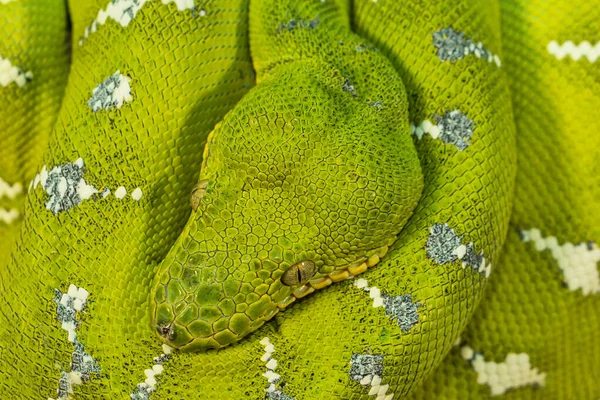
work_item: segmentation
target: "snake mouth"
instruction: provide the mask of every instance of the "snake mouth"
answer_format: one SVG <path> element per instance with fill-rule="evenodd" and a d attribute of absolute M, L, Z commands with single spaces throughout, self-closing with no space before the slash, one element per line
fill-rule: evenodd
<path fill-rule="evenodd" d="M 298 299 L 302 298 L 318 290 L 326 287 L 335 282 L 338 282 L 352 278 L 364 272 L 368 269 L 376 265 L 387 253 L 394 240 L 392 240 L 386 245 L 371 251 L 364 256 L 360 257 L 355 261 L 335 269 L 331 272 L 317 277 L 310 280 L 305 284 L 294 289 L 292 293 L 283 300 L 277 303 L 277 309 L 272 310 L 272 312 L 265 316 L 265 320 L 271 319 L 278 311 L 283 310 Z"/>

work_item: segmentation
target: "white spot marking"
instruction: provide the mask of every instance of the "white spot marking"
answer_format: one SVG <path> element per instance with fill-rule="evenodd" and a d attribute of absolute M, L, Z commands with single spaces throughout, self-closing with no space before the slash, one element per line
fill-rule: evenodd
<path fill-rule="evenodd" d="M 548 53 L 554 56 L 559 60 L 561 60 L 567 56 L 571 57 L 574 61 L 578 61 L 584 57 L 586 57 L 590 63 L 594 63 L 600 56 L 600 42 L 598 42 L 593 46 L 587 41 L 582 42 L 577 45 L 570 41 L 565 41 L 562 45 L 554 41 L 548 42 L 547 49 Z"/>
<path fill-rule="evenodd" d="M 5 196 L 9 198 L 10 199 L 14 199 L 15 197 L 23 192 L 23 187 L 21 183 L 17 182 L 12 185 L 11 185 L 6 182 L 1 178 L 0 179 L 0 198 L 4 197 Z"/>
<path fill-rule="evenodd" d="M 134 190 L 131 194 L 132 199 L 138 201 L 140 200 L 143 194 L 141 189 L 139 187 L 135 189 Z"/>
<path fill-rule="evenodd" d="M 5 224 L 10 224 L 16 219 L 20 216 L 20 214 L 18 210 L 13 208 L 10 209 L 0 208 L 0 221 L 7 223 Z"/>
<path fill-rule="evenodd" d="M 0 86 L 6 87 L 12 83 L 16 83 L 21 88 L 25 86 L 27 82 L 33 78 L 33 75 L 31 71 L 24 72 L 17 67 L 12 65 L 12 63 L 7 59 L 3 58 L 0 53 Z"/>
<path fill-rule="evenodd" d="M 531 368 L 529 356 L 525 353 L 516 354 L 510 352 L 506 357 L 504 362 L 500 363 L 485 361 L 482 354 L 476 352 L 468 346 L 464 346 L 461 350 L 461 355 L 465 360 L 469 361 L 478 375 L 477 383 L 490 385 L 491 391 L 491 396 L 501 395 L 510 389 L 531 385 L 545 386 L 546 373 L 539 373 L 537 368 Z"/>
<path fill-rule="evenodd" d="M 368 283 L 366 279 L 360 278 L 353 283 L 358 288 L 369 293 L 369 297 L 373 299 L 373 308 L 383 307 L 387 316 L 396 322 L 403 332 L 407 332 L 418 323 L 419 317 L 417 309 L 423 305 L 419 302 L 413 302 L 411 294 L 396 296 L 392 296 L 386 293 L 382 293 L 380 289 L 374 286 L 368 288 Z"/>
<path fill-rule="evenodd" d="M 139 11 L 149 0 L 112 0 L 104 10 L 99 10 L 97 17 L 85 30 L 83 36 L 79 41 L 79 46 L 83 45 L 84 40 L 88 38 L 90 34 L 97 31 L 99 25 L 104 25 L 108 19 L 111 19 L 118 23 L 123 27 L 127 27 L 129 24 L 135 17 Z M 193 10 L 194 6 L 194 0 L 162 0 L 163 4 L 175 3 L 179 11 L 183 11 L 188 9 Z"/>
<path fill-rule="evenodd" d="M 590 242 L 586 243 L 573 244 L 568 242 L 560 246 L 555 236 L 542 237 L 540 230 L 535 228 L 528 231 L 526 230 L 521 231 L 521 237 L 524 242 L 533 242 L 537 251 L 550 250 L 552 256 L 557 262 L 564 275 L 564 280 L 570 290 L 576 290 L 581 289 L 584 295 L 596 294 L 600 293 L 600 277 L 597 265 L 600 260 L 600 248 L 595 244 Z"/>
<path fill-rule="evenodd" d="M 49 173 L 45 164 L 40 173 L 35 176 L 28 188 L 35 190 L 40 183 L 51 199 L 45 206 L 56 214 L 56 213 L 67 210 L 71 207 L 79 204 L 84 200 L 106 198 L 111 194 L 111 190 L 107 186 L 100 190 L 87 183 L 83 177 L 83 171 L 84 163 L 81 157 L 74 162 L 52 168 Z M 114 194 L 118 199 L 122 199 L 127 195 L 127 190 L 124 186 L 120 186 Z M 142 198 L 143 194 L 142 190 L 138 187 L 132 191 L 131 196 L 133 200 L 138 201 Z M 76 168 L 77 175 L 79 180 L 73 180 L 73 168 Z M 71 173 L 65 172 L 69 164 Z M 71 201 L 66 202 L 65 197 L 69 197 Z M 67 178 L 62 175 L 66 173 Z"/>
<path fill-rule="evenodd" d="M 437 55 L 440 60 L 453 62 L 462 59 L 470 54 L 474 55 L 478 58 L 482 58 L 490 63 L 494 63 L 499 67 L 502 65 L 499 57 L 486 49 L 481 42 L 476 43 L 472 40 L 467 38 L 464 33 L 456 31 L 451 27 L 447 27 L 437 31 L 433 35 L 433 44 L 437 49 Z"/>
<path fill-rule="evenodd" d="M 277 368 L 277 361 L 271 356 L 275 352 L 274 345 L 270 341 L 269 337 L 264 337 L 260 342 L 265 348 L 265 354 L 260 359 L 268 360 L 266 364 L 267 371 L 261 375 L 267 378 L 270 385 L 268 391 L 273 391 L 277 389 L 275 385 L 279 380 L 281 376 L 273 371 Z"/>
<path fill-rule="evenodd" d="M 454 252 L 458 258 L 458 259 L 462 259 L 466 253 L 467 248 L 466 247 L 465 245 L 461 244 L 460 246 L 456 248 Z"/>
<path fill-rule="evenodd" d="M 272 358 L 266 364 L 267 369 L 273 370 L 274 371 L 277 367 L 277 360 Z"/>
<path fill-rule="evenodd" d="M 130 399 L 134 400 L 149 399 L 151 393 L 155 391 L 157 383 L 158 383 L 157 378 L 164 370 L 163 364 L 169 361 L 171 357 L 172 348 L 165 344 L 162 347 L 163 352 L 160 356 L 154 358 L 154 365 L 150 368 L 144 370 L 145 379 L 143 383 L 139 383 L 130 395 Z"/>
<path fill-rule="evenodd" d="M 68 287 L 67 295 L 72 298 L 76 298 L 78 293 L 78 288 L 74 284 L 70 284 L 69 289 Z"/>
<path fill-rule="evenodd" d="M 381 296 L 381 290 L 376 287 L 368 287 L 368 282 L 365 278 L 355 279 L 354 285 L 358 288 L 364 290 L 365 292 L 369 292 L 369 297 L 373 299 L 373 307 L 377 308 L 383 305 L 383 300 Z"/>
<path fill-rule="evenodd" d="M 95 187 L 86 183 L 83 177 L 83 172 L 84 163 L 81 157 L 74 162 L 56 166 L 48 172 L 45 164 L 40 173 L 35 176 L 30 186 L 30 189 L 36 189 L 40 182 L 44 190 L 48 196 L 48 200 L 45 207 L 55 215 L 61 212 L 67 211 L 71 208 L 80 204 L 84 200 L 86 200 L 99 191 Z"/>
<path fill-rule="evenodd" d="M 118 69 L 115 73 L 107 78 L 101 83 L 93 89 L 91 98 L 89 99 L 88 104 L 94 112 L 96 112 L 102 109 L 107 110 L 113 108 L 120 108 L 126 102 L 132 101 L 131 88 L 129 83 L 132 78 L 122 75 Z"/>
<path fill-rule="evenodd" d="M 367 288 L 368 282 L 366 279 L 360 278 L 359 277 L 354 283 L 356 287 L 360 289 L 364 289 Z"/>
<path fill-rule="evenodd" d="M 93 186 L 88 184 L 83 179 L 78 183 L 77 188 L 77 192 L 79 196 L 82 200 L 86 200 L 90 198 L 93 194 L 98 193 L 98 190 L 94 187 Z"/>
<path fill-rule="evenodd" d="M 54 300 L 57 306 L 57 318 L 61 324 L 61 328 L 67 332 L 69 342 L 73 343 L 74 349 L 71 357 L 70 372 L 62 371 L 57 392 L 59 400 L 67 400 L 73 392 L 73 386 L 81 384 L 93 378 L 91 374 L 96 374 L 100 372 L 100 368 L 96 360 L 89 354 L 85 350 L 83 344 L 78 341 L 76 332 L 80 323 L 78 316 L 85 308 L 88 292 L 84 289 L 71 284 L 68 289 L 67 293 L 63 293 L 56 288 Z"/>
<path fill-rule="evenodd" d="M 122 199 L 126 196 L 127 192 L 127 191 L 124 186 L 120 186 L 120 187 L 116 189 L 115 194 L 114 194 L 117 199 Z"/>
<path fill-rule="evenodd" d="M 259 343 L 264 346 L 265 354 L 261 356 L 261 361 L 265 362 L 267 370 L 261 375 L 268 379 L 269 385 L 266 390 L 266 397 L 269 399 L 274 398 L 295 400 L 289 396 L 283 393 L 282 389 L 277 388 L 277 384 L 282 376 L 275 372 L 278 365 L 277 360 L 272 355 L 275 351 L 274 345 L 270 341 L 269 337 L 265 337 Z"/>
<path fill-rule="evenodd" d="M 462 261 L 462 267 L 470 266 L 475 271 L 481 272 L 487 279 L 491 272 L 492 265 L 486 262 L 483 252 L 477 254 L 474 249 L 474 245 L 472 241 L 465 245 L 461 243 L 463 236 L 458 236 L 453 229 L 446 224 L 435 223 L 430 230 L 430 235 L 427 240 L 426 245 L 428 258 L 432 259 L 436 263 L 442 265 L 460 260 Z"/>
<path fill-rule="evenodd" d="M 445 113 L 441 116 L 435 115 L 436 124 L 429 120 L 424 120 L 417 126 L 411 123 L 411 134 L 415 135 L 420 140 L 427 133 L 434 139 L 440 138 L 444 143 L 453 145 L 461 152 L 470 145 L 469 140 L 472 138 L 475 125 L 474 121 L 470 119 L 464 114 L 458 110 L 454 110 Z"/>
<path fill-rule="evenodd" d="M 188 9 L 193 10 L 195 5 L 193 0 L 162 0 L 163 5 L 164 4 L 175 3 L 179 11 L 184 11 Z"/>
<path fill-rule="evenodd" d="M 366 355 L 354 355 L 351 360 L 352 365 L 350 373 L 352 379 L 356 380 L 361 379 L 358 381 L 361 386 L 370 387 L 368 395 L 372 396 L 376 396 L 376 400 L 392 400 L 394 397 L 394 393 L 387 393 L 389 389 L 389 384 L 382 385 L 382 377 L 377 374 L 373 369 L 377 369 L 377 365 L 371 364 L 363 365 L 361 371 L 361 366 L 358 357 L 366 358 L 369 357 L 373 358 L 372 356 Z M 364 370 L 365 366 L 367 368 L 371 367 L 373 370 Z M 361 373 L 366 373 L 368 374 L 360 378 Z M 358 368 L 354 363 L 359 363 Z M 382 363 L 378 366 L 382 368 Z M 355 366 L 359 369 L 354 370 Z M 374 356 L 378 358 L 382 356 Z M 383 369 L 378 372 L 381 373 Z"/>

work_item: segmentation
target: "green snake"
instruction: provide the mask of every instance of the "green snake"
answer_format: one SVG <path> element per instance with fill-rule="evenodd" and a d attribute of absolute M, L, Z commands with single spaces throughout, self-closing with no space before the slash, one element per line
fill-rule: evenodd
<path fill-rule="evenodd" d="M 600 31 L 597 6 L 585 1 L 464 0 L 417 2 L 397 0 L 101 0 L 0 0 L 0 180 L 0 399 L 185 399 L 481 399 L 493 396 L 523 399 L 596 399 L 600 397 L 600 281 L 598 277 L 600 142 L 598 135 Z"/>

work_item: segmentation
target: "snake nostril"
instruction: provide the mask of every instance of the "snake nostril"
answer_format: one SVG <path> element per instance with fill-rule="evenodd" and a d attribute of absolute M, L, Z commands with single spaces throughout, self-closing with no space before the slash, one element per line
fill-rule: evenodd
<path fill-rule="evenodd" d="M 161 336 L 166 339 L 172 339 L 173 333 L 172 325 L 159 325 L 158 327 L 158 331 Z"/>

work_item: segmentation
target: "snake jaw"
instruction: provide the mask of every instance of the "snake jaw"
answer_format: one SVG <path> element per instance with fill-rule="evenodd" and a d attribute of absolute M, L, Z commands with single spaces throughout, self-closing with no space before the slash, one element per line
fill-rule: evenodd
<path fill-rule="evenodd" d="M 387 253 L 389 246 L 395 239 L 390 239 L 386 245 L 370 251 L 352 262 L 334 269 L 329 272 L 318 273 L 303 284 L 294 286 L 288 286 L 283 284 L 280 279 L 282 275 L 281 270 L 277 270 L 277 279 L 271 283 L 268 293 L 259 299 L 262 305 L 250 311 L 252 318 L 247 317 L 248 310 L 241 311 L 237 310 L 225 315 L 210 317 L 211 310 L 217 308 L 211 306 L 200 308 L 194 305 L 180 303 L 173 307 L 164 302 L 156 308 L 154 320 L 158 335 L 172 347 L 187 351 L 204 350 L 211 348 L 222 348 L 236 342 L 271 319 L 278 313 L 288 307 L 297 300 L 326 287 L 333 283 L 351 278 L 376 265 L 383 256 Z M 195 307 L 197 312 L 191 318 L 186 314 L 190 307 Z M 209 296 L 221 299 L 220 304 L 224 301 L 220 293 L 213 293 Z M 211 323 L 197 319 L 198 314 L 208 319 Z M 169 296 L 167 287 L 165 296 Z M 178 286 L 171 286 L 172 290 Z"/>

